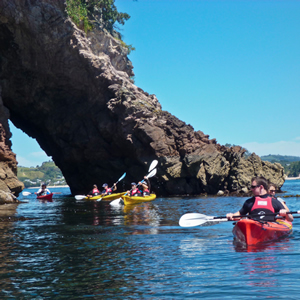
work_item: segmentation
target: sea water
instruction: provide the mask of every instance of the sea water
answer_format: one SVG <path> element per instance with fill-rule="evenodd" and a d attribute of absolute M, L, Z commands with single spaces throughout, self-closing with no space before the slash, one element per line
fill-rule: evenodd
<path fill-rule="evenodd" d="M 0 218 L 1 235 L 0 240 L 1 271 L 0 276 L 0 299 L 201 299 L 298 299 L 300 292 L 300 219 L 296 218 L 294 222 L 293 233 L 288 237 L 275 242 L 253 247 L 247 247 L 233 244 L 232 222 L 223 222 L 215 225 L 190 228 L 183 228 L 178 225 L 179 218 L 185 213 L 196 212 L 207 215 L 222 216 L 229 212 L 235 212 L 241 207 L 246 198 L 236 197 L 210 197 L 158 198 L 154 201 L 128 207 L 120 206 L 112 207 L 109 202 L 77 201 L 71 196 L 68 188 L 57 188 L 52 190 L 63 194 L 55 194 L 52 202 L 40 201 L 33 195 L 19 198 L 29 202 L 20 204 L 11 218 Z M 282 189 L 289 195 L 300 195 L 300 181 L 286 181 Z M 290 210 L 300 210 L 300 203 L 297 197 L 285 198 Z"/>

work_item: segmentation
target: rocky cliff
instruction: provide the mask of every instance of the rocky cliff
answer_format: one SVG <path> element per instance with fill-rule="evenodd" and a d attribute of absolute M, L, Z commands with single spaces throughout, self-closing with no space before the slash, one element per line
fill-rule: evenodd
<path fill-rule="evenodd" d="M 235 192 L 245 191 L 245 187 L 249 187 L 251 177 L 255 175 L 264 175 L 280 186 L 284 183 L 283 169 L 280 165 L 263 162 L 254 153 L 248 160 L 243 157 L 244 151 L 239 147 L 228 148 L 219 144 L 201 131 L 197 131 L 174 116 L 163 110 L 155 95 L 150 95 L 134 85 L 131 79 L 133 75 L 132 66 L 127 56 L 127 51 L 119 41 L 106 32 L 97 29 L 87 34 L 75 26 L 66 14 L 64 1 L 41 0 L 37 1 L 15 0 L 1 0 L 0 5 L 0 83 L 3 104 L 1 109 L 7 112 L 2 124 L 5 124 L 6 144 L 10 147 L 10 135 L 6 119 L 10 118 L 14 125 L 38 141 L 43 150 L 51 157 L 63 173 L 73 194 L 86 193 L 94 183 L 101 186 L 103 182 L 113 183 L 126 171 L 126 182 L 141 180 L 147 174 L 148 164 L 154 159 L 158 159 L 159 163 L 157 176 L 151 180 L 154 191 L 161 195 L 216 193 L 220 190 Z M 15 164 L 10 164 L 11 170 L 15 172 Z"/>

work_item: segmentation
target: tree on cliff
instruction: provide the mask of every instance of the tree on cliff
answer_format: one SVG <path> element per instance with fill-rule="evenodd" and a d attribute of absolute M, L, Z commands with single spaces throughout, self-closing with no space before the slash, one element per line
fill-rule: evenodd
<path fill-rule="evenodd" d="M 112 33 L 116 27 L 115 23 L 117 22 L 122 25 L 124 25 L 126 20 L 127 20 L 131 17 L 126 13 L 122 13 L 118 12 L 117 8 L 114 4 L 115 0 L 67 0 L 67 11 L 70 16 L 77 26 L 83 25 L 85 31 L 90 30 L 95 22 L 101 28 L 103 28 Z"/>

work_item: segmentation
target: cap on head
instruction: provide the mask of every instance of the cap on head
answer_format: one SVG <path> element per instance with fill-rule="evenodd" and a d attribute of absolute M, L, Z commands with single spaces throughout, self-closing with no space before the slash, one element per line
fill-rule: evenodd
<path fill-rule="evenodd" d="M 101 186 L 103 187 L 107 187 L 108 185 L 109 184 L 105 183 Z"/>
<path fill-rule="evenodd" d="M 136 185 L 136 183 L 134 182 L 132 182 L 131 185 L 132 186 Z"/>

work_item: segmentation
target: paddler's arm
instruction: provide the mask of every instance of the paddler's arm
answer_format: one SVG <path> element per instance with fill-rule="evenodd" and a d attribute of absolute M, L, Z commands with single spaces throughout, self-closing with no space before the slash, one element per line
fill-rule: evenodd
<path fill-rule="evenodd" d="M 241 215 L 239 211 L 235 213 L 230 213 L 226 214 L 227 219 L 230 220 L 238 220 L 237 216 L 240 216 Z"/>
<path fill-rule="evenodd" d="M 286 218 L 287 221 L 292 222 L 293 222 L 294 218 L 293 218 L 292 214 L 288 214 L 286 213 L 290 210 L 288 209 L 282 209 L 279 211 L 279 215 Z"/>

